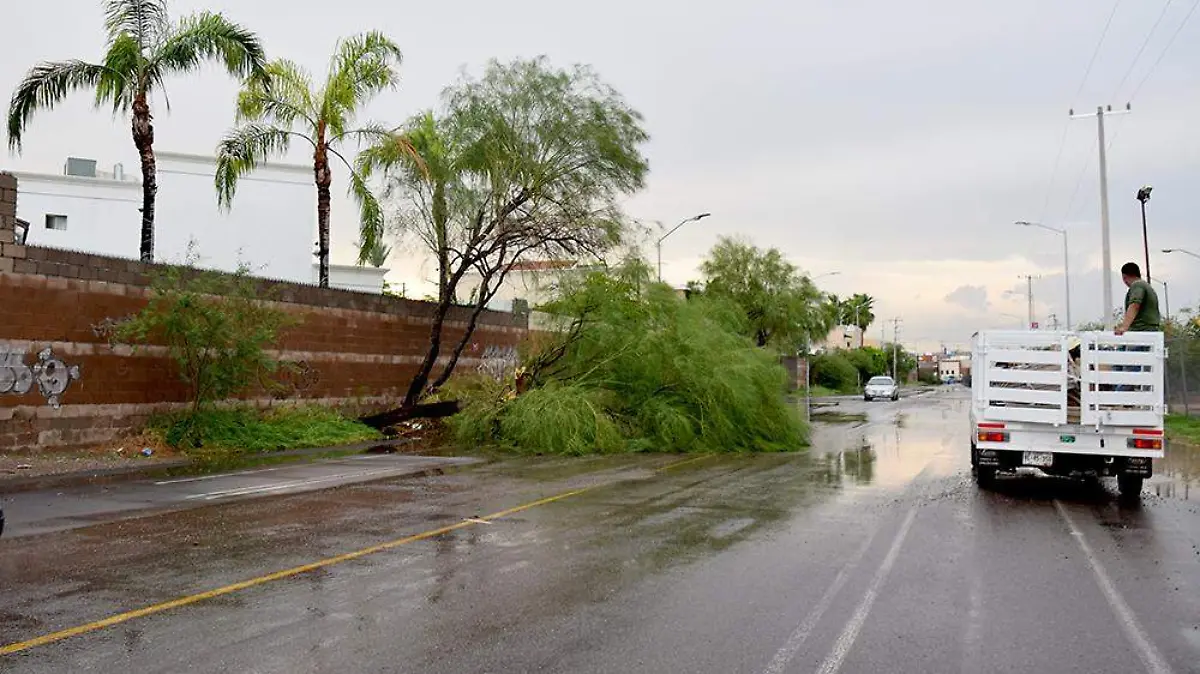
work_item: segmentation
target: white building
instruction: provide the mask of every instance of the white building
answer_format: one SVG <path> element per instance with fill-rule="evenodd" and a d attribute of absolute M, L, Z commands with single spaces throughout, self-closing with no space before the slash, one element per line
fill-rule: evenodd
<path fill-rule="evenodd" d="M 315 283 L 316 197 L 311 166 L 265 163 L 240 181 L 229 211 L 219 209 L 214 184 L 215 158 L 157 151 L 157 190 L 155 221 L 155 260 L 166 262 L 183 262 L 192 243 L 199 266 L 230 271 L 245 262 L 257 276 L 304 283 Z M 97 170 L 95 160 L 69 158 L 61 175 L 16 172 L 18 183 L 17 217 L 30 223 L 25 243 L 133 259 L 139 257 L 142 193 L 140 170 L 115 165 L 112 171 Z M 387 269 L 331 267 L 331 286 L 380 293 Z"/>
<path fill-rule="evenodd" d="M 938 362 L 938 376 L 943 381 L 951 380 L 956 381 L 962 379 L 963 373 L 962 362 L 956 359 L 945 358 Z"/>

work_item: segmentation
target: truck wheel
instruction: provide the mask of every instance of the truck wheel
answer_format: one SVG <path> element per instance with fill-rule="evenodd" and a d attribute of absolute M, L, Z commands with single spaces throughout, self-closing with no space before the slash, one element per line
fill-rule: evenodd
<path fill-rule="evenodd" d="M 1121 495 L 1128 498 L 1139 497 L 1142 490 L 1144 477 L 1140 476 L 1125 474 L 1120 474 L 1117 479 L 1118 481 L 1118 487 Z"/>
<path fill-rule="evenodd" d="M 981 466 L 976 468 L 976 482 L 978 487 L 985 489 L 989 489 L 995 484 L 996 468 L 992 467 L 983 467 Z"/>
<path fill-rule="evenodd" d="M 978 451 L 976 447 L 972 443 L 970 457 L 971 465 L 973 470 L 978 467 Z"/>

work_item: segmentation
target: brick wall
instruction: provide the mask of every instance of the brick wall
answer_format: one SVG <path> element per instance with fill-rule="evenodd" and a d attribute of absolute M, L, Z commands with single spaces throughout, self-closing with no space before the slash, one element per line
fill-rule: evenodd
<path fill-rule="evenodd" d="M 130 260 L 13 244 L 17 180 L 8 174 L 0 175 L 0 451 L 71 447 L 102 443 L 138 426 L 153 412 L 184 405 L 187 392 L 164 348 L 111 346 L 100 325 L 135 313 L 146 304 L 153 266 Z M 298 321 L 282 335 L 279 357 L 300 364 L 299 373 L 289 379 L 284 399 L 376 409 L 397 403 L 424 355 L 433 307 L 430 303 L 298 284 L 263 281 L 263 295 Z M 513 349 L 527 333 L 527 318 L 489 311 L 482 316 L 472 344 L 458 370 L 491 369 L 513 357 Z M 454 344 L 462 333 L 468 311 L 456 309 L 448 319 L 446 342 Z M 274 404 L 273 400 L 253 398 L 257 404 Z"/>

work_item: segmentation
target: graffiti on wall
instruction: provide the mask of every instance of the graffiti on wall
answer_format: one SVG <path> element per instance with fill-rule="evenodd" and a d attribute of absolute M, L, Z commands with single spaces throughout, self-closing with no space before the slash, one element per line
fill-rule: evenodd
<path fill-rule="evenodd" d="M 519 363 L 519 358 L 516 347 L 510 346 L 487 346 L 480 357 L 480 363 L 477 367 L 477 373 L 498 380 L 502 379 L 515 370 Z"/>
<path fill-rule="evenodd" d="M 0 344 L 0 394 L 24 395 L 30 392 L 35 385 L 50 406 L 57 409 L 61 406 L 61 397 L 73 381 L 80 379 L 80 370 L 78 366 L 68 366 L 60 359 L 54 356 L 51 348 L 47 347 L 38 354 L 36 362 L 31 365 L 26 364 L 27 348 Z"/>

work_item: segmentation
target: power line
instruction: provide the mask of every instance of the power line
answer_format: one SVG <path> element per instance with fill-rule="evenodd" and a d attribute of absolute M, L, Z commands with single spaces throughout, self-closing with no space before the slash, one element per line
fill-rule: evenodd
<path fill-rule="evenodd" d="M 1159 56 L 1133 92 L 1129 99 L 1131 101 L 1135 98 L 1154 73 L 1159 65 L 1163 60 L 1173 44 L 1200 5 L 1200 0 L 1195 0 L 1187 14 L 1169 39 Z M 1067 208 L 1066 218 L 1070 219 L 1075 200 L 1078 196 L 1084 178 L 1090 167 L 1091 157 L 1089 157 L 1083 169 L 1080 173 Z M 1119 136 L 1122 129 L 1118 128 L 1106 144 L 1106 148 L 1110 151 Z M 1170 5 L 1170 1 L 1166 4 Z"/>
<path fill-rule="evenodd" d="M 1114 91 L 1111 99 L 1115 100 L 1119 92 L 1135 69 L 1141 57 L 1152 38 L 1165 17 L 1174 0 L 1167 0 L 1164 5 L 1162 10 L 1135 55 L 1132 62 Z"/>
<path fill-rule="evenodd" d="M 1099 39 L 1095 47 L 1078 89 L 1072 98 L 1072 104 L 1078 99 L 1084 88 L 1088 78 L 1097 58 L 1118 9 L 1121 4 L 1122 0 L 1116 0 L 1106 22 Z"/>
<path fill-rule="evenodd" d="M 1196 0 L 1193 4 L 1181 23 L 1171 37 L 1155 62 L 1131 95 L 1130 100 L 1135 98 L 1154 73 L 1159 65 L 1165 57 L 1173 44 L 1189 21 L 1192 16 L 1200 5 L 1200 0 Z"/>
<path fill-rule="evenodd" d="M 1115 15 L 1121 4 L 1122 0 L 1115 0 L 1114 4 L 1107 19 L 1084 72 L 1077 89 L 1071 101 L 1072 106 L 1079 97 L 1083 91 L 1104 42 L 1113 22 Z M 1043 205 L 1042 214 L 1039 219 L 1044 220 L 1047 212 L 1060 164 L 1069 130 L 1070 121 L 1068 118 L 1064 123 L 1059 145 L 1053 165 L 1050 179 L 1047 187 Z"/>

